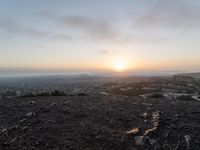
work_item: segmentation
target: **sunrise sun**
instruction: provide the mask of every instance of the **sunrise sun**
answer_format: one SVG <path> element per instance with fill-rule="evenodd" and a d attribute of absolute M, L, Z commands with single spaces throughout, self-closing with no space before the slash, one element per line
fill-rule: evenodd
<path fill-rule="evenodd" d="M 133 68 L 133 64 L 130 57 L 124 54 L 122 55 L 123 54 L 115 56 L 114 56 L 110 58 L 109 59 L 107 63 L 108 68 L 116 72 L 122 73 L 120 72 L 126 72 Z"/>
<path fill-rule="evenodd" d="M 115 70 L 119 72 L 121 72 L 125 70 L 126 68 L 125 69 L 125 64 L 123 63 L 116 63 L 114 67 Z"/>

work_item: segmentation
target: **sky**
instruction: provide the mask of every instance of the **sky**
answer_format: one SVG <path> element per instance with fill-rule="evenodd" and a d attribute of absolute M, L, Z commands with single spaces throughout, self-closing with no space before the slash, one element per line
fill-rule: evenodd
<path fill-rule="evenodd" d="M 131 71 L 138 70 L 169 70 L 200 71 L 200 46 L 199 42 L 200 36 L 200 0 L 0 0 L 0 69 L 15 70 L 67 70 L 96 70 L 100 71 L 111 70 L 127 70 Z"/>

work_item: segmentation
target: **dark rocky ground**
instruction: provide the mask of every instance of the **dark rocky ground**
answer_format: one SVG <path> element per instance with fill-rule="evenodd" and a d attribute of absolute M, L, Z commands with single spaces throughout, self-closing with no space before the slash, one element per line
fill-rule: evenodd
<path fill-rule="evenodd" d="M 0 100 L 0 149 L 5 150 L 83 150 L 131 150 L 138 149 L 151 150 L 155 149 L 166 150 L 184 150 L 188 149 L 195 150 L 200 150 L 200 102 L 193 99 L 186 99 L 176 98 L 170 99 L 165 97 L 161 98 L 157 97 L 143 98 L 133 92 L 133 95 L 122 92 L 116 89 L 123 87 L 133 87 L 138 90 L 131 82 L 127 83 L 121 82 L 107 83 L 101 86 L 100 90 L 96 89 L 96 92 L 85 94 L 58 96 L 40 96 L 3 99 Z M 159 79 L 157 84 L 169 83 L 169 79 Z M 155 79 L 148 83 L 153 85 Z M 103 86 L 106 92 L 101 92 Z M 141 90 L 139 93 L 145 94 Z M 147 86 L 145 81 L 144 85 Z"/>

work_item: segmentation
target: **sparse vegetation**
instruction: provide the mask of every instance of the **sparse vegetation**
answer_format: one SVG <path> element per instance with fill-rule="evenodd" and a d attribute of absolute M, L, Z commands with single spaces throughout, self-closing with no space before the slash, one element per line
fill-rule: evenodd
<path fill-rule="evenodd" d="M 32 93 L 28 93 L 24 95 L 18 97 L 42 97 L 57 96 L 68 96 L 63 92 L 64 91 L 54 90 L 50 92 L 44 92 Z"/>
<path fill-rule="evenodd" d="M 86 93 L 79 93 L 76 95 L 81 96 L 88 96 L 88 94 Z"/>
<path fill-rule="evenodd" d="M 160 93 L 154 93 L 150 95 L 149 98 L 164 98 L 164 95 Z"/>
<path fill-rule="evenodd" d="M 51 96 L 66 96 L 66 95 L 63 91 L 55 90 L 51 92 L 50 95 Z"/>
<path fill-rule="evenodd" d="M 178 97 L 177 98 L 177 99 L 182 100 L 188 100 L 189 101 L 194 100 L 191 96 L 187 95 L 183 95 Z"/>

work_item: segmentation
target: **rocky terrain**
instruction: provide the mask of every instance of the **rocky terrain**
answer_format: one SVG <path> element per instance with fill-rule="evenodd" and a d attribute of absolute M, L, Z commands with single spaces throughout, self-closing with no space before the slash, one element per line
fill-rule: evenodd
<path fill-rule="evenodd" d="M 62 150 L 70 149 L 75 150 L 132 150 L 136 149 L 147 150 L 167 150 L 171 149 L 176 150 L 196 150 L 200 149 L 200 103 L 199 99 L 200 89 L 200 80 L 192 77 L 178 76 L 172 77 L 134 77 L 85 79 L 74 82 L 67 81 L 58 83 L 58 79 L 50 80 L 53 82 L 33 82 L 29 80 L 24 81 L 20 80 L 7 84 L 5 80 L 1 82 L 2 96 L 0 100 L 0 149 L 5 150 Z M 12 91 L 12 96 L 5 92 L 4 89 Z"/>

